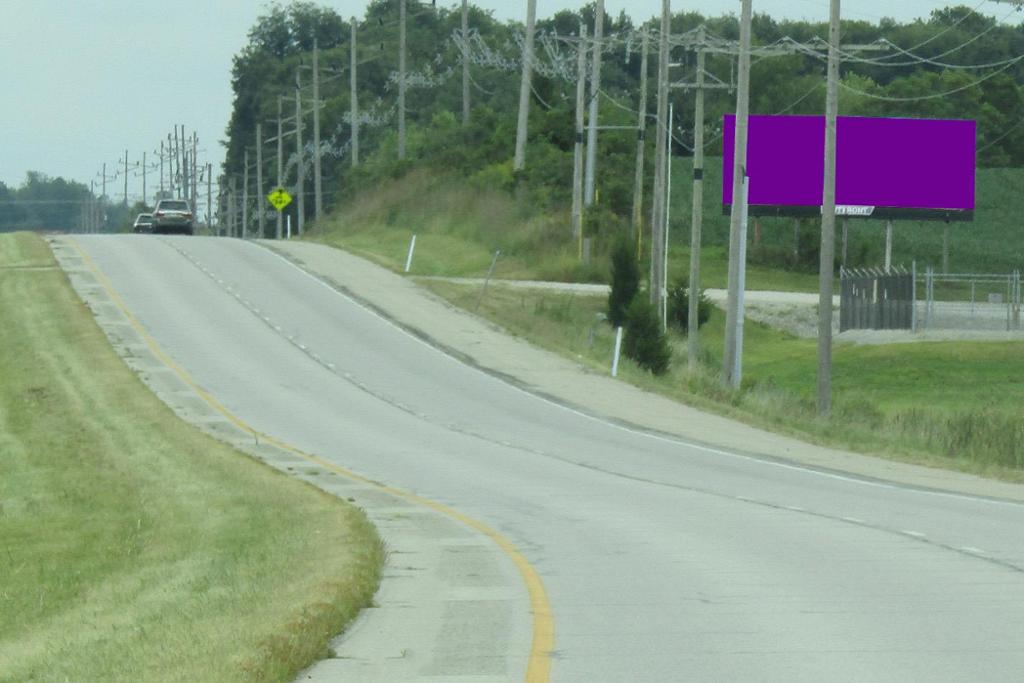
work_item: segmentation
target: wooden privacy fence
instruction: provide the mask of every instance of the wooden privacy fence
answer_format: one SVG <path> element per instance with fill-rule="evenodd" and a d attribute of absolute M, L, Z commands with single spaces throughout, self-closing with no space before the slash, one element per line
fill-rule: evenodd
<path fill-rule="evenodd" d="M 915 328 L 915 273 L 898 267 L 887 270 L 881 269 L 841 269 L 840 276 L 841 299 L 840 304 L 840 331 L 855 329 L 876 329 L 887 330 L 906 329 L 911 330 Z"/>

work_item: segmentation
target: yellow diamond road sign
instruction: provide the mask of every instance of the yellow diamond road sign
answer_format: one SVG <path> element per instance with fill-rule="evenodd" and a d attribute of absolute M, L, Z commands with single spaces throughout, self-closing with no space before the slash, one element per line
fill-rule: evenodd
<path fill-rule="evenodd" d="M 282 211 L 292 200 L 291 196 L 283 187 L 278 187 L 268 194 L 267 198 L 277 211 Z"/>

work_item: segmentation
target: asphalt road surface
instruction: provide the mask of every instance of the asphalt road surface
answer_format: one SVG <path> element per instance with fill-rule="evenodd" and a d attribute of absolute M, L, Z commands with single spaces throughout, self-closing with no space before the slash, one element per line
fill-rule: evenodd
<path fill-rule="evenodd" d="M 515 544 L 541 576 L 550 601 L 556 635 L 551 674 L 552 681 L 806 680 L 1020 680 L 1024 667 L 1024 505 L 909 489 L 721 453 L 602 422 L 525 392 L 424 344 L 260 246 L 227 239 L 84 236 L 77 239 L 152 337 L 214 397 L 253 426 L 368 477 L 443 503 L 496 529 Z"/>

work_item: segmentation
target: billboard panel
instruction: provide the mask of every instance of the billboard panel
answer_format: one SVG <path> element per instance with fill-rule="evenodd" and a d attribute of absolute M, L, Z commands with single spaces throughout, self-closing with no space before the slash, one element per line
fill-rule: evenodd
<path fill-rule="evenodd" d="M 841 117 L 837 118 L 837 163 L 836 194 L 837 214 L 862 217 L 955 220 L 972 220 L 975 206 L 975 169 L 976 123 L 971 120 L 953 120 Z M 750 120 L 747 163 L 751 215 L 820 215 L 824 178 L 825 116 L 775 116 L 751 115 Z M 725 115 L 723 130 L 723 206 L 728 212 L 732 201 L 731 163 L 734 148 L 735 115 Z"/>

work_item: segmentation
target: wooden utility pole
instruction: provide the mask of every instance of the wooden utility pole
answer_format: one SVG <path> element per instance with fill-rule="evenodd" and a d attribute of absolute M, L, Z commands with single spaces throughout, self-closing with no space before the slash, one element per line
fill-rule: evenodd
<path fill-rule="evenodd" d="M 728 273 L 728 297 L 723 364 L 723 378 L 727 386 L 739 389 L 742 350 L 739 346 L 739 327 L 743 322 L 740 315 L 741 288 L 745 287 L 741 279 L 741 259 L 745 238 L 742 232 L 743 223 L 748 131 L 751 34 L 751 0 L 742 0 L 740 31 L 740 48 L 737 87 L 737 105 L 734 153 L 732 164 L 732 204 L 730 226 L 730 255 Z"/>
<path fill-rule="evenodd" d="M 688 338 L 688 366 L 691 372 L 696 370 L 699 364 L 700 341 L 699 336 L 700 257 L 702 237 L 703 199 L 704 131 L 704 107 L 706 55 L 702 47 L 698 47 L 695 101 L 693 176 L 691 242 L 689 285 Z M 704 27 L 700 26 L 698 41 L 703 45 L 704 39 Z"/>
<path fill-rule="evenodd" d="M 179 187 L 180 189 L 181 167 L 179 155 L 180 151 L 180 147 L 178 143 L 178 127 L 175 123 L 174 131 L 173 147 L 171 151 L 172 157 L 174 164 L 173 174 L 171 180 L 171 192 L 176 197 L 180 197 Z M 169 145 L 170 143 L 170 135 L 169 137 Z M 169 170 L 170 172 L 170 163 Z"/>
<path fill-rule="evenodd" d="M 198 134 L 194 130 L 192 138 L 191 171 L 191 201 L 190 205 L 193 218 L 197 211 L 197 197 L 198 179 L 197 172 L 198 168 L 197 161 Z"/>
<path fill-rule="evenodd" d="M 514 158 L 514 170 L 522 170 L 525 166 L 525 150 L 527 141 L 533 56 L 536 4 L 536 0 L 527 0 L 527 20 L 522 61 L 521 81 L 516 140 Z"/>
<path fill-rule="evenodd" d="M 297 69 L 296 76 L 295 104 L 296 108 L 296 143 L 297 165 L 297 187 L 296 191 L 297 209 L 297 235 L 302 236 L 305 217 L 304 194 L 304 159 L 302 138 L 301 84 L 300 73 Z"/>
<path fill-rule="evenodd" d="M 647 84 L 649 40 L 646 31 L 642 37 L 642 52 L 640 76 L 640 93 L 638 110 L 636 163 L 635 170 L 633 206 L 633 221 L 635 233 L 635 248 L 639 259 L 642 252 L 643 221 L 642 217 L 643 197 L 644 161 L 647 108 Z"/>
<path fill-rule="evenodd" d="M 468 0 L 462 0 L 461 26 L 462 34 L 462 101 L 463 107 L 462 122 L 463 126 L 468 125 L 470 113 L 470 81 L 469 58 L 468 33 Z"/>
<path fill-rule="evenodd" d="M 597 0 L 595 8 L 595 19 L 590 90 L 588 130 L 586 156 L 586 181 L 584 199 L 584 204 L 587 208 L 593 205 L 595 198 L 595 179 L 599 115 L 601 59 L 602 49 L 604 13 L 604 0 Z"/>
<path fill-rule="evenodd" d="M 123 205 L 127 208 L 127 195 L 129 162 L 128 151 L 126 148 L 125 152 L 124 165 L 124 184 Z"/>
<path fill-rule="evenodd" d="M 256 169 L 257 173 L 256 202 L 259 237 L 261 239 L 265 238 L 265 202 L 263 178 L 263 162 L 262 149 L 263 145 L 262 128 L 262 124 L 256 123 L 256 140 L 257 144 L 256 149 L 257 165 Z"/>
<path fill-rule="evenodd" d="M 665 172 L 667 157 L 666 142 L 667 138 L 669 49 L 669 40 L 671 13 L 670 0 L 662 0 L 662 12 L 659 45 L 658 91 L 657 98 L 657 124 L 655 146 L 655 172 L 652 213 L 652 236 L 651 245 L 652 253 L 649 288 L 650 303 L 658 306 L 663 295 L 661 290 L 664 279 L 664 256 L 662 252 L 664 246 Z"/>
<path fill-rule="evenodd" d="M 228 206 L 228 237 L 236 237 L 236 226 L 235 222 L 236 210 L 235 200 L 236 194 L 236 178 L 233 174 L 229 181 Z"/>
<path fill-rule="evenodd" d="M 283 103 L 283 96 L 279 95 L 278 99 L 277 128 L 277 188 L 283 187 L 283 117 L 282 113 Z M 282 238 L 283 224 L 283 216 L 281 211 L 277 211 L 275 237 L 278 241 Z"/>
<path fill-rule="evenodd" d="M 164 180 L 164 145 L 163 140 L 161 140 L 159 157 L 160 163 L 160 192 L 162 197 L 165 189 Z"/>
<path fill-rule="evenodd" d="M 833 311 L 832 304 L 836 210 L 835 204 L 836 154 L 836 129 L 838 102 L 840 21 L 840 0 L 830 0 L 829 47 L 826 110 L 826 125 L 823 198 L 822 203 L 822 221 L 819 280 L 820 286 L 819 305 L 817 406 L 819 415 L 824 416 L 830 412 L 831 404 L 832 324 Z"/>
<path fill-rule="evenodd" d="M 142 197 L 142 201 L 143 205 L 148 206 L 147 199 L 147 180 L 146 153 L 144 150 L 142 157 L 142 176 L 143 184 Z"/>
<path fill-rule="evenodd" d="M 318 46 L 314 39 L 313 62 L 313 134 L 314 156 L 314 205 L 316 220 L 320 219 L 322 212 L 321 158 L 320 139 L 320 121 L 319 112 L 320 108 L 319 85 Z"/>
<path fill-rule="evenodd" d="M 207 212 L 206 214 L 207 226 L 210 231 L 211 235 L 216 234 L 213 232 L 212 221 L 212 163 L 207 163 Z"/>
<path fill-rule="evenodd" d="M 398 124 L 398 157 L 401 161 L 406 158 L 406 127 L 405 114 L 406 78 L 406 0 L 400 0 L 400 16 L 399 65 Z"/>
<path fill-rule="evenodd" d="M 249 183 L 249 152 L 247 148 L 244 151 L 243 176 L 242 203 L 242 212 L 241 236 L 244 240 L 248 238 L 248 209 L 249 199 L 248 195 Z"/>
<path fill-rule="evenodd" d="M 353 15 L 351 22 L 350 71 L 350 106 L 351 128 L 351 165 L 354 169 L 359 163 L 359 131 L 358 108 L 357 79 L 357 26 L 356 19 Z"/>
<path fill-rule="evenodd" d="M 573 236 L 582 245 L 583 215 L 582 203 L 583 193 L 583 151 L 584 129 L 584 116 L 586 81 L 587 31 L 586 25 L 581 22 L 579 36 L 577 62 L 577 76 L 573 178 L 572 211 L 572 220 Z"/>

